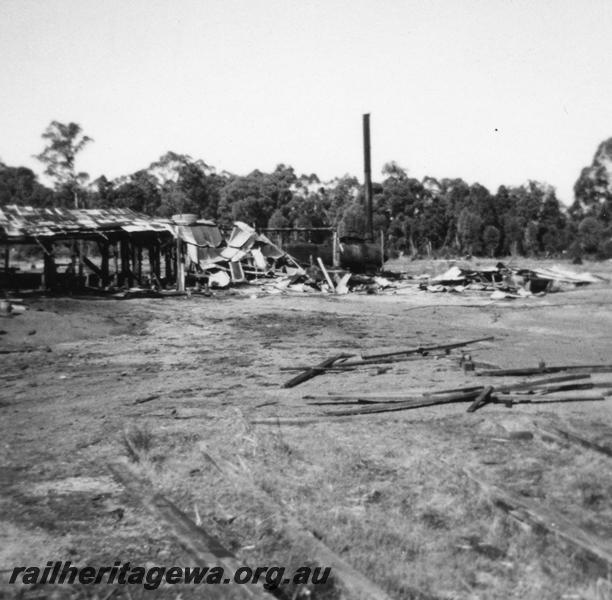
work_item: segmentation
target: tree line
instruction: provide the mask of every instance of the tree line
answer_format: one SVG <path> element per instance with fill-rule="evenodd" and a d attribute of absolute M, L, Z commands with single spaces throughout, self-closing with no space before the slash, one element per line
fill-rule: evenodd
<path fill-rule="evenodd" d="M 154 216 L 168 217 L 176 213 L 193 213 L 227 227 L 238 219 L 262 228 L 301 228 L 338 227 L 341 237 L 363 239 L 366 226 L 363 191 L 357 179 L 349 174 L 324 183 L 314 174 L 298 175 L 291 166 L 280 164 L 271 172 L 256 170 L 244 176 L 221 171 L 190 155 L 167 152 L 147 167 L 110 181 L 103 175 L 91 181 L 86 173 L 76 171 L 76 157 L 92 141 L 76 123 L 65 124 L 53 121 L 42 135 L 46 145 L 37 157 L 45 166 L 45 173 L 54 181 L 53 189 L 41 184 L 31 169 L 0 164 L 0 205 L 13 203 L 43 207 L 65 207 L 128 208 Z M 533 256 L 590 255 L 602 258 L 612 257 L 612 169 L 612 138 L 600 145 L 591 164 L 581 171 L 575 185 L 575 202 L 567 209 L 557 198 L 553 186 L 532 180 L 521 186 L 500 186 L 494 194 L 478 183 L 470 184 L 461 179 L 415 178 L 395 162 L 384 164 L 381 181 L 373 183 L 374 229 L 385 233 L 388 248 L 393 253 L 445 256 L 464 254 L 495 256 L 518 254 Z"/>

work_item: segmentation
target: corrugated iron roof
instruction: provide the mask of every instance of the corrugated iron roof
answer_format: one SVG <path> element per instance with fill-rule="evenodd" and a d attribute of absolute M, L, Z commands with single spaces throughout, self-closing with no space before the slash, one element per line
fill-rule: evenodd
<path fill-rule="evenodd" d="M 76 237 L 80 234 L 91 234 L 97 232 L 123 231 L 130 232 L 172 232 L 174 228 L 170 220 L 153 218 L 126 208 L 94 209 L 38 208 L 27 206 L 21 206 L 13 204 L 0 207 L 0 241 L 23 241 L 29 239 L 43 237 Z"/>

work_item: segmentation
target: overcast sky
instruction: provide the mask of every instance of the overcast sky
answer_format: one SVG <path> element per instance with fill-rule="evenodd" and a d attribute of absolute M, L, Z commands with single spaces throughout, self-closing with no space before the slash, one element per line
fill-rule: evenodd
<path fill-rule="evenodd" d="M 590 163 L 598 143 L 612 135 L 612 2 L 608 0 L 420 0 L 0 0 L 0 160 L 10 165 L 27 165 L 40 173 L 43 169 L 31 156 L 43 149 L 41 134 L 51 120 L 77 121 L 95 141 L 83 153 L 78 166 L 93 176 L 117 177 L 147 166 L 167 150 L 189 154 L 221 169 L 244 174 L 255 168 L 268 171 L 281 162 L 294 166 L 297 172 L 316 173 L 324 179 L 351 173 L 363 179 L 361 114 L 371 112 L 373 173 L 378 180 L 383 163 L 394 159 L 414 176 L 457 177 L 484 184 L 494 192 L 500 184 L 518 185 L 531 178 L 554 184 L 562 201 L 572 202 L 572 188 L 581 168 Z"/>

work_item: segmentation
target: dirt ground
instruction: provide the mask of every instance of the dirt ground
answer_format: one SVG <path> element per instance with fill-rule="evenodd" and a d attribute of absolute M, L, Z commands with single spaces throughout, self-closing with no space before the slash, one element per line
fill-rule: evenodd
<path fill-rule="evenodd" d="M 469 347 L 474 360 L 505 367 L 612 362 L 612 285 L 604 284 L 538 297 L 493 302 L 484 294 L 431 294 L 413 289 L 382 295 L 261 295 L 251 286 L 206 297 L 118 300 L 95 298 L 25 298 L 26 313 L 0 319 L 0 349 L 31 349 L 0 355 L 0 594 L 8 597 L 139 598 L 151 594 L 138 586 L 17 586 L 7 584 L 12 567 L 67 559 L 78 565 L 112 565 L 116 560 L 142 565 L 189 565 L 194 561 L 163 521 L 155 518 L 114 479 L 107 465 L 123 461 L 247 565 L 325 564 L 314 549 L 304 547 L 287 528 L 283 513 L 393 598 L 602 600 L 612 598 L 609 566 L 556 535 L 523 524 L 469 478 L 465 470 L 538 506 L 546 514 L 562 516 L 612 555 L 612 457 L 538 434 L 553 424 L 612 450 L 612 398 L 603 401 L 490 405 L 470 414 L 465 403 L 343 418 L 323 415 L 334 408 L 304 396 L 381 393 L 410 395 L 490 381 L 458 367 L 458 350 L 447 357 L 421 357 L 380 368 L 324 374 L 289 390 L 280 386 L 296 372 L 283 369 L 315 364 L 340 352 L 384 351 L 491 336 L 495 339 Z M 163 585 L 154 594 L 170 598 L 227 598 L 239 592 L 229 588 Z M 331 581 L 327 586 L 276 590 L 281 598 L 341 598 L 342 586 Z"/>

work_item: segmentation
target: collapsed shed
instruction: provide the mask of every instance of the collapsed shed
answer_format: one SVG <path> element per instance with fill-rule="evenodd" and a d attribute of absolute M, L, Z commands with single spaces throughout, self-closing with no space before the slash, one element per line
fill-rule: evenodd
<path fill-rule="evenodd" d="M 72 289 L 87 287 L 102 289 L 139 286 L 158 289 L 176 285 L 180 291 L 184 291 L 186 278 L 196 279 L 216 277 L 221 288 L 232 282 L 244 281 L 250 276 L 264 275 L 284 261 L 292 265 L 292 259 L 283 250 L 245 223 L 237 222 L 227 240 L 215 223 L 189 215 L 176 215 L 171 219 L 154 218 L 125 208 L 94 209 L 40 208 L 25 206 L 9 205 L 0 208 L 0 246 L 4 246 L 4 259 L 0 271 L 0 288 L 17 288 Z M 11 247 L 38 246 L 43 255 L 42 273 L 11 265 Z"/>

